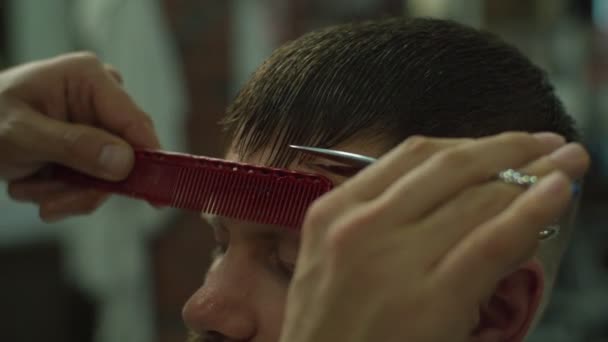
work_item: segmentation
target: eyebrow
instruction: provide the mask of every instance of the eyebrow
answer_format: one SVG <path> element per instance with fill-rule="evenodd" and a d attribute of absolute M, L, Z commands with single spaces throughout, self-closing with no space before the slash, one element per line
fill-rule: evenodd
<path fill-rule="evenodd" d="M 338 181 L 343 181 L 353 176 L 363 169 L 359 167 L 355 167 L 338 163 L 336 164 L 329 161 L 321 157 L 311 157 L 310 160 L 303 162 L 302 165 L 306 166 L 316 171 L 324 171 L 330 174 L 325 176 L 334 184 Z M 254 223 L 250 223 L 264 230 L 260 232 L 257 228 L 255 232 L 249 231 L 247 235 L 254 236 L 260 239 L 269 240 L 283 237 L 293 230 L 286 228 L 257 225 Z M 221 228 L 226 229 L 227 225 L 225 221 L 226 218 L 217 215 L 201 213 L 201 218 L 209 223 L 214 228 Z M 301 236 L 298 228 L 297 233 L 297 237 Z"/>
<path fill-rule="evenodd" d="M 218 216 L 210 214 L 205 213 L 201 213 L 201 218 L 212 226 L 216 227 L 220 225 L 218 221 Z"/>
<path fill-rule="evenodd" d="M 238 227 L 238 229 L 244 232 L 246 236 L 261 240 L 274 240 L 285 236 L 290 233 L 286 228 L 282 228 L 274 226 L 266 226 L 253 223 L 247 226 L 244 224 L 232 225 Z M 226 229 L 229 225 L 226 218 L 220 216 L 207 214 L 201 214 L 201 218 L 205 219 L 213 228 L 219 228 Z"/>
<path fill-rule="evenodd" d="M 308 163 L 304 165 L 318 170 L 322 170 L 330 173 L 337 176 L 342 177 L 349 178 L 357 174 L 362 168 L 345 165 L 325 163 L 320 162 L 318 163 Z"/>

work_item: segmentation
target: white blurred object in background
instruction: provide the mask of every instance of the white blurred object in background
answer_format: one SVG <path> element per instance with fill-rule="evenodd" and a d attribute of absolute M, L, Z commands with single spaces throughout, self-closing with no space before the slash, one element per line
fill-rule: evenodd
<path fill-rule="evenodd" d="M 484 1 L 480 0 L 405 0 L 405 5 L 409 13 L 413 16 L 433 17 L 437 18 L 454 20 L 473 27 L 480 28 L 483 22 L 483 9 Z"/>
<path fill-rule="evenodd" d="M 48 57 L 74 50 L 92 50 L 105 62 L 112 64 L 121 72 L 127 90 L 144 110 L 152 116 L 164 149 L 180 151 L 185 149 L 185 134 L 183 130 L 186 108 L 185 90 L 173 39 L 169 33 L 160 2 L 152 0 L 101 0 L 57 1 L 19 0 L 11 3 L 9 16 L 10 48 L 13 64 Z M 5 197 L 0 197 L 1 216 L 0 237 L 4 244 L 20 244 L 42 239 L 58 238 L 65 248 L 69 274 L 73 283 L 91 295 L 100 303 L 97 323 L 96 342 L 128 341 L 133 342 L 148 342 L 156 340 L 151 278 L 146 241 L 165 224 L 173 212 L 169 210 L 158 211 L 141 202 L 114 196 L 94 215 L 69 220 L 52 226 L 44 225 L 38 220 L 36 210 L 31 206 L 13 203 Z"/>

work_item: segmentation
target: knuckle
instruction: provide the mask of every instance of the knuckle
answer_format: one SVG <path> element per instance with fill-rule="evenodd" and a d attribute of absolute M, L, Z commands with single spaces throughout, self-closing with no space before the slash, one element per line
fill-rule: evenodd
<path fill-rule="evenodd" d="M 522 169 L 524 173 L 542 176 L 546 175 L 555 170 L 561 169 L 559 163 L 555 162 L 555 159 L 548 156 L 544 156 L 538 160 L 533 162 L 528 166 Z"/>
<path fill-rule="evenodd" d="M 90 51 L 81 51 L 73 53 L 70 56 L 72 60 L 80 63 L 90 65 L 88 64 L 102 65 L 102 64 L 98 56 L 94 52 Z"/>
<path fill-rule="evenodd" d="M 117 68 L 116 68 L 112 65 L 108 64 L 104 64 L 104 68 L 114 79 L 120 83 L 124 82 L 123 81 L 123 78 L 121 73 L 119 72 Z"/>
<path fill-rule="evenodd" d="M 116 67 L 111 64 L 107 63 L 104 63 L 103 65 L 105 70 L 112 72 L 118 73 L 118 71 Z"/>
<path fill-rule="evenodd" d="M 382 214 L 383 203 L 379 201 L 372 201 L 370 203 L 351 208 L 348 213 L 333 226 L 327 235 L 329 244 L 331 249 L 342 250 L 353 243 L 364 229 L 376 225 Z"/>
<path fill-rule="evenodd" d="M 479 244 L 478 249 L 479 257 L 485 260 L 501 260 L 511 253 L 514 247 L 511 239 L 491 239 L 485 243 Z"/>
<path fill-rule="evenodd" d="M 591 158 L 589 153 L 585 148 L 581 146 L 582 152 L 580 159 L 581 157 L 581 162 L 583 166 L 584 169 L 587 169 L 590 165 L 592 163 Z"/>
<path fill-rule="evenodd" d="M 530 134 L 525 132 L 517 131 L 510 131 L 506 132 L 503 132 L 497 135 L 502 139 L 507 140 L 516 140 L 521 139 L 532 138 Z"/>
<path fill-rule="evenodd" d="M 508 144 L 512 144 L 523 151 L 527 151 L 536 152 L 540 150 L 540 142 L 531 135 L 531 134 L 523 132 L 508 132 L 500 134 L 501 138 Z"/>
<path fill-rule="evenodd" d="M 7 160 L 4 162 L 16 157 L 20 159 L 22 153 L 35 143 L 39 135 L 35 120 L 32 120 L 32 115 L 26 115 L 27 111 L 23 109 L 22 104 L 17 103 L 13 104 L 8 104 L 5 110 L 0 109 L 0 138 L 0 151 Z M 2 103 L 0 103 L 1 109 Z"/>
<path fill-rule="evenodd" d="M 155 126 L 154 121 L 151 116 L 144 112 L 141 119 L 144 124 L 150 127 L 154 127 Z"/>
<path fill-rule="evenodd" d="M 23 196 L 18 186 L 17 186 L 12 182 L 8 184 L 7 189 L 7 193 L 11 199 L 12 198 L 14 200 L 19 200 L 23 198 Z"/>
<path fill-rule="evenodd" d="M 350 238 L 347 230 L 343 229 L 333 229 L 326 235 L 325 242 L 327 246 L 327 251 L 334 261 L 340 260 L 340 256 L 348 247 Z"/>
<path fill-rule="evenodd" d="M 304 222 L 305 222 L 304 227 L 314 227 L 323 226 L 329 218 L 329 212 L 327 202 L 327 196 L 315 200 L 310 206 L 306 212 Z"/>
<path fill-rule="evenodd" d="M 82 215 L 87 215 L 92 213 L 96 211 L 99 206 L 101 205 L 100 200 L 96 197 L 92 196 L 88 196 L 90 197 L 82 201 L 78 209 L 74 211 L 76 213 Z"/>
<path fill-rule="evenodd" d="M 422 136 L 418 135 L 414 135 L 405 140 L 399 147 L 400 154 L 415 155 L 420 155 L 428 153 L 435 149 L 435 145 L 432 139 Z"/>
<path fill-rule="evenodd" d="M 61 140 L 66 144 L 62 145 L 66 148 L 72 149 L 78 145 L 78 142 L 81 142 L 85 133 L 83 129 L 76 129 L 79 127 L 73 127 L 69 126 L 71 127 L 66 127 L 62 130 L 60 130 L 58 135 Z"/>
<path fill-rule="evenodd" d="M 63 65 L 67 69 L 87 79 L 101 72 L 105 72 L 104 65 L 96 54 L 90 51 L 79 51 L 58 57 L 57 64 Z"/>
<path fill-rule="evenodd" d="M 525 218 L 528 223 L 532 224 L 537 224 L 541 225 L 545 223 L 548 219 L 549 214 L 549 210 L 545 204 L 538 201 L 527 204 L 525 208 L 522 210 L 522 214 Z"/>
<path fill-rule="evenodd" d="M 497 213 L 503 210 L 504 208 L 516 195 L 512 195 L 511 190 L 501 186 L 504 184 L 497 184 L 492 183 L 488 184 L 474 186 L 465 190 L 457 197 L 456 201 L 463 203 L 463 215 L 478 215 L 481 213 Z"/>
<path fill-rule="evenodd" d="M 475 162 L 475 158 L 468 152 L 462 149 L 457 149 L 453 148 L 438 152 L 434 157 L 434 161 L 439 167 L 447 169 L 458 169 L 463 168 Z"/>
<path fill-rule="evenodd" d="M 54 218 L 59 216 L 59 213 L 54 211 L 50 210 L 51 205 L 49 201 L 47 200 L 45 201 L 41 201 L 38 205 L 38 214 L 40 218 L 43 222 L 50 223 L 54 221 Z"/>
<path fill-rule="evenodd" d="M 58 131 L 57 139 L 59 143 L 55 145 L 57 148 L 50 151 L 50 153 L 54 154 L 53 157 L 64 161 L 80 154 L 81 144 L 87 140 L 85 131 L 76 127 L 71 127 L 59 132 Z"/>
<path fill-rule="evenodd" d="M 91 201 L 83 206 L 83 207 L 80 211 L 81 214 L 87 214 L 85 215 L 91 214 L 96 211 L 99 206 L 99 203 L 97 202 Z"/>
<path fill-rule="evenodd" d="M 362 221 L 366 221 L 365 214 L 369 211 L 365 211 L 362 204 L 353 200 L 352 192 L 347 188 L 340 187 L 326 194 L 319 198 L 310 205 L 305 215 L 302 230 L 302 236 L 323 236 L 325 237 L 330 236 L 329 241 L 330 245 L 336 242 L 340 246 L 342 239 L 341 231 L 350 231 L 355 226 L 360 225 Z M 331 237 L 332 232 L 336 232 L 337 236 Z"/>
<path fill-rule="evenodd" d="M 9 142 L 11 138 L 15 132 L 16 128 L 23 125 L 22 121 L 23 119 L 21 115 L 17 115 L 17 111 L 11 110 L 2 110 L 0 120 L 0 139 L 3 143 L 3 145 Z"/>
<path fill-rule="evenodd" d="M 141 129 L 142 127 L 148 129 L 154 129 L 155 125 L 153 119 L 146 112 L 140 111 L 139 114 L 141 115 L 134 116 L 128 119 L 128 124 L 125 125 L 125 130 L 123 133 L 131 129 Z"/>

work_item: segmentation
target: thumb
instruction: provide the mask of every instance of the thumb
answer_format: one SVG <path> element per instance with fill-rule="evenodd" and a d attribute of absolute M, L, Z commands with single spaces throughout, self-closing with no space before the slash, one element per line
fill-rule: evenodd
<path fill-rule="evenodd" d="M 120 138 L 100 129 L 89 126 L 59 121 L 31 111 L 21 133 L 21 150 L 40 162 L 55 162 L 95 177 L 113 181 L 117 181 L 125 178 L 131 170 L 134 162 L 134 155 L 132 147 L 125 141 Z"/>

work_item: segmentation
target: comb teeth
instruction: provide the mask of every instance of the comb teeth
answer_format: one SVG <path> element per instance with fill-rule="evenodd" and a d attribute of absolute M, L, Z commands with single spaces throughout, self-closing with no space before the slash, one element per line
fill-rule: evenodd
<path fill-rule="evenodd" d="M 136 150 L 136 160 L 134 168 L 128 178 L 121 182 L 109 182 L 93 178 L 63 167 L 57 167 L 55 174 L 56 178 L 83 186 L 88 186 L 145 200 L 160 206 L 168 206 L 265 224 L 269 224 L 290 227 L 298 227 L 302 222 L 308 206 L 317 198 L 332 189 L 332 183 L 327 178 L 317 175 L 226 161 L 218 159 L 166 152 L 145 150 Z"/>
<path fill-rule="evenodd" d="M 171 206 L 184 209 L 201 211 L 206 213 L 261 223 L 293 227 L 299 225 L 303 219 L 306 208 L 318 197 L 330 189 L 330 181 L 321 181 L 310 175 L 288 174 L 278 170 L 252 170 L 245 167 L 226 167 L 220 164 L 202 169 L 197 167 L 182 169 L 179 174 L 176 186 L 179 190 L 171 201 Z"/>

